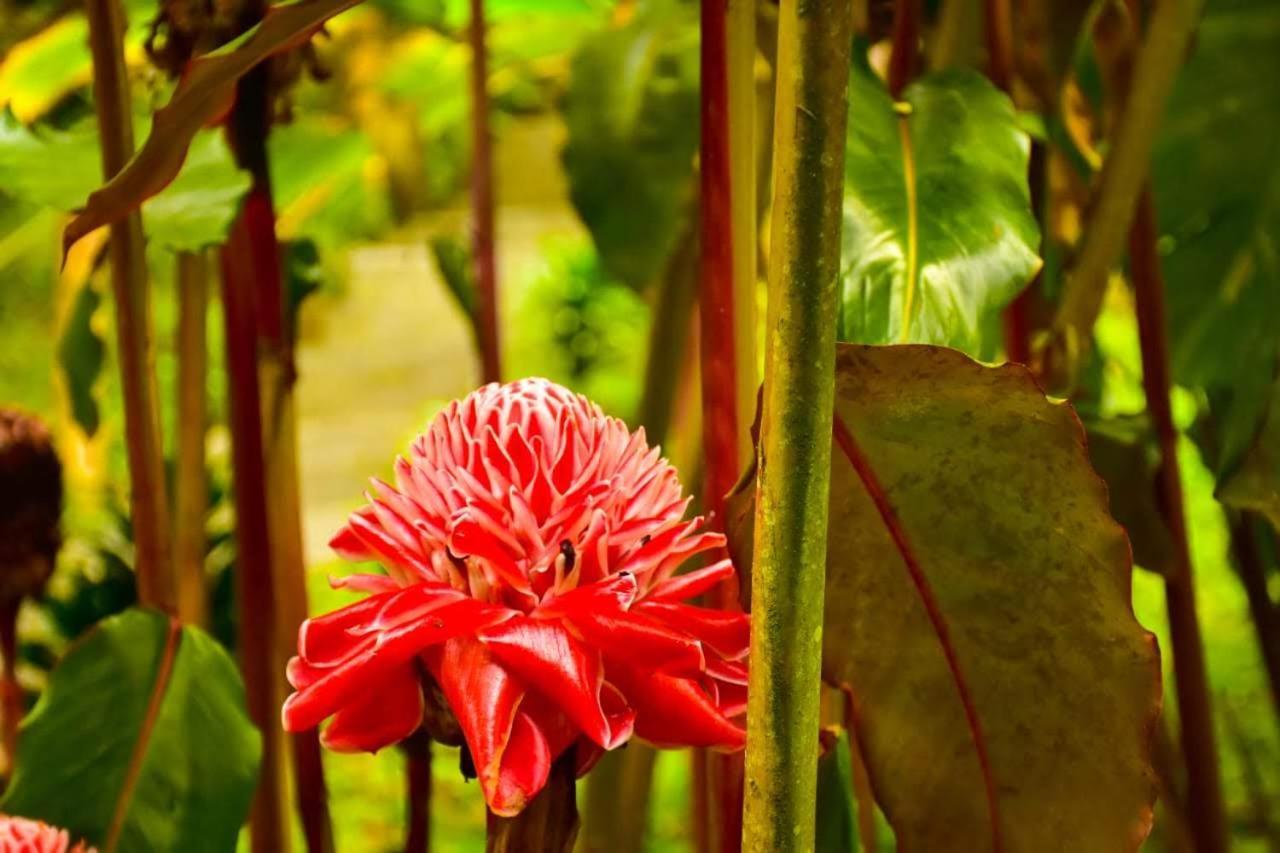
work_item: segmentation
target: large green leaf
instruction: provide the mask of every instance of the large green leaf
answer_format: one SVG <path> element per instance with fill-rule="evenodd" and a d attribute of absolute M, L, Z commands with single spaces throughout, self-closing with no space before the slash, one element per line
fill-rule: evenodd
<path fill-rule="evenodd" d="M 1068 404 L 1050 402 L 1022 366 L 986 367 L 951 349 L 919 345 L 882 347 L 838 345 L 836 384 L 837 447 L 833 449 L 823 664 L 826 680 L 853 689 L 859 743 L 875 796 L 903 849 L 942 853 L 980 853 L 997 849 L 992 832 L 994 811 L 1003 853 L 1128 853 L 1139 848 L 1151 828 L 1156 787 L 1149 751 L 1161 700 L 1159 657 L 1154 638 L 1135 621 L 1130 598 L 1131 562 L 1124 530 L 1108 514 L 1105 486 L 1089 466 L 1082 427 Z M 749 553 L 750 510 L 736 497 L 729 508 L 735 555 Z"/>
<path fill-rule="evenodd" d="M 142 207 L 148 239 L 173 251 L 196 250 L 222 241 L 237 212 L 240 199 L 249 188 L 249 176 L 238 169 L 220 134 L 210 131 L 198 134 L 176 179 Z M 31 129 L 19 123 L 11 112 L 0 113 L 0 186 L 15 196 L 63 211 L 73 211 L 101 181 L 101 164 L 96 126 L 90 119 L 64 131 L 50 128 Z"/>
<path fill-rule="evenodd" d="M 626 25 L 602 31 L 585 42 L 572 62 L 571 78 L 563 109 L 569 135 L 563 155 L 573 203 L 591 233 L 607 273 L 638 290 L 653 282 L 675 245 L 694 194 L 693 162 L 699 139 L 698 72 L 699 63 L 696 7 L 667 0 L 646 1 Z"/>
<path fill-rule="evenodd" d="M 823 750 L 818 762 L 815 845 L 815 853 L 855 853 L 859 848 L 856 830 L 856 817 L 851 779 L 852 775 L 847 732 L 824 731 L 821 738 Z"/>
<path fill-rule="evenodd" d="M 236 668 L 221 646 L 197 628 L 185 627 L 155 611 L 131 610 L 101 622 L 69 650 L 52 675 L 45 693 L 21 727 L 16 774 L 0 805 L 4 812 L 42 819 L 98 846 L 104 853 L 158 851 L 223 853 L 233 850 L 255 786 L 260 749 L 259 736 L 245 713 L 243 688 Z"/>
<path fill-rule="evenodd" d="M 1168 294 L 1175 380 L 1181 384 L 1208 390 L 1214 417 L 1217 466 L 1221 480 L 1232 476 L 1259 439 L 1268 407 L 1280 406 L 1272 388 L 1280 355 L 1280 196 L 1280 151 L 1274 143 L 1280 132 L 1280 87 L 1266 83 L 1280 76 L 1280 6 L 1269 0 L 1214 0 L 1199 27 L 1194 54 L 1178 78 L 1153 155 L 1152 178 L 1161 231 L 1160 245 Z"/>
<path fill-rule="evenodd" d="M 1031 210 L 1027 177 L 1029 138 L 1019 127 L 1011 101 L 977 72 L 959 69 L 926 76 L 908 87 L 898 105 L 864 62 L 855 60 L 850 81 L 840 340 L 869 344 L 907 342 L 946 344 L 979 353 L 983 326 L 1026 286 L 1038 267 L 1038 229 Z"/>

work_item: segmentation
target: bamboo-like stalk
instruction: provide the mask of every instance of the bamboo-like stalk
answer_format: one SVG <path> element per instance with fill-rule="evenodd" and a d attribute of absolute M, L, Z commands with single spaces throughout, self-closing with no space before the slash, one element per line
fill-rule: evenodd
<path fill-rule="evenodd" d="M 1104 163 L 1096 195 L 1075 260 L 1067 272 L 1063 292 L 1041 368 L 1051 382 L 1059 386 L 1073 384 L 1076 363 L 1100 311 L 1110 269 L 1119 260 L 1139 196 L 1147 176 L 1151 149 L 1165 104 L 1193 34 L 1203 0 L 1156 0 L 1133 67 L 1132 83 L 1120 123 Z"/>
<path fill-rule="evenodd" d="M 1219 853 L 1228 849 L 1226 816 L 1224 810 L 1209 686 L 1197 608 L 1177 449 L 1178 436 L 1170 400 L 1171 384 L 1164 289 L 1156 243 L 1158 234 L 1153 203 L 1148 189 L 1141 194 L 1129 237 L 1129 251 L 1143 369 L 1143 384 L 1149 413 L 1159 439 L 1161 507 L 1174 544 L 1174 563 L 1165 579 L 1180 728 L 1180 739 L 1187 769 L 1187 812 L 1198 853 Z"/>
<path fill-rule="evenodd" d="M 784 0 L 780 7 L 777 97 L 775 116 L 775 195 L 769 278 L 768 328 L 753 555 L 751 654 L 743 848 L 749 850 L 811 850 L 814 844 L 817 742 L 819 719 L 821 642 L 834 394 L 834 351 L 847 107 L 846 96 L 851 45 L 851 19 L 847 0 Z"/>
<path fill-rule="evenodd" d="M 208 353 L 207 348 L 208 272 L 207 257 L 201 253 L 185 252 L 178 255 L 176 265 L 178 295 L 177 366 L 177 408 L 174 537 L 174 560 L 177 579 L 177 613 L 184 624 L 207 625 L 208 607 L 204 565 L 206 546 L 205 526 L 208 498 L 205 451 L 205 439 L 208 419 L 207 384 Z"/>
<path fill-rule="evenodd" d="M 752 449 L 749 431 L 757 386 L 755 351 L 756 220 L 755 103 L 755 3 L 744 0 L 701 0 L 701 268 L 699 298 L 701 377 L 703 409 L 704 508 L 714 528 L 724 531 L 724 500 L 750 460 Z M 708 754 L 706 762 L 708 818 L 707 849 L 732 853 L 741 849 L 742 828 L 743 764 L 741 755 Z M 714 604 L 725 609 L 740 609 L 737 585 L 725 583 L 714 592 Z"/>
<path fill-rule="evenodd" d="M 476 325 L 479 339 L 483 382 L 501 381 L 501 367 L 495 237 L 494 173 L 488 85 L 488 62 L 484 0 L 470 0 L 470 20 L 469 37 L 472 60 L 470 81 L 472 106 L 472 174 L 471 189 L 473 224 L 473 258 L 476 286 Z"/>
<path fill-rule="evenodd" d="M 136 211 L 111 228 L 109 246 L 130 483 L 130 508 L 136 551 L 135 567 L 140 603 L 170 612 L 175 609 L 175 589 L 170 550 L 170 528 L 151 328 L 151 313 L 141 217 Z M 93 92 L 99 132 L 104 178 L 109 179 L 124 167 L 134 153 L 131 100 L 123 52 L 125 17 L 120 0 L 86 0 L 93 68 Z"/>

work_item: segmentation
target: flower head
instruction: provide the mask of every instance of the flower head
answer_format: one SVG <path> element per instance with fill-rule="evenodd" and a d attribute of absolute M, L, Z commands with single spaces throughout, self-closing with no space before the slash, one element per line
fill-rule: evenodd
<path fill-rule="evenodd" d="M 0 815 L 0 853 L 95 853 L 93 849 L 87 847 L 82 843 L 72 846 L 68 832 L 38 821 L 23 818 Z"/>
<path fill-rule="evenodd" d="M 376 750 L 409 736 L 423 722 L 423 671 L 434 677 L 461 728 L 490 808 L 497 814 L 514 815 L 545 784 L 552 761 L 572 747 L 580 774 L 602 754 L 636 735 L 658 745 L 738 749 L 745 733 L 733 720 L 745 708 L 748 616 L 682 603 L 734 574 L 729 559 L 678 576 L 674 573 L 690 556 L 722 547 L 723 536 L 701 530 L 703 519 L 682 520 L 688 505 L 674 470 L 643 437 L 584 398 L 544 379 L 528 379 L 505 385 L 488 385 L 446 408 L 395 466 L 395 486 L 375 480 L 368 505 L 354 513 L 330 544 L 351 560 L 378 560 L 389 574 L 349 576 L 333 583 L 371 594 L 358 603 L 303 623 L 287 676 L 296 690 L 283 706 L 284 727 L 295 732 L 333 717 L 322 738 L 332 750 Z"/>

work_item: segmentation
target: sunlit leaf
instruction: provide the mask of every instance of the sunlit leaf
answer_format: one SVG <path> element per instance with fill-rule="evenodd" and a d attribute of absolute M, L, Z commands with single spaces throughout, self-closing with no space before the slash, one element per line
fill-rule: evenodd
<path fill-rule="evenodd" d="M 151 131 L 133 159 L 112 179 L 88 197 L 83 209 L 64 230 L 64 248 L 98 227 L 118 221 L 167 186 L 178 175 L 193 140 L 200 129 L 216 118 L 233 99 L 236 81 L 264 59 L 302 44 L 328 19 L 359 3 L 361 0 L 296 0 L 273 6 L 265 20 L 234 41 L 192 62 L 169 102 L 155 113 Z"/>
<path fill-rule="evenodd" d="M 73 418 L 87 436 L 93 437 L 100 425 L 100 414 L 94 387 L 101 372 L 105 357 L 105 344 L 92 326 L 93 317 L 101 303 L 101 298 L 90 280 L 85 280 L 77 293 L 58 344 L 57 357 L 59 367 L 62 372 Z"/>
<path fill-rule="evenodd" d="M 21 727 L 16 773 L 0 805 L 4 812 L 42 819 L 100 847 L 124 851 L 232 851 L 256 782 L 260 749 L 259 736 L 246 715 L 241 677 L 225 651 L 206 634 L 153 611 L 131 610 L 101 622 L 71 648 L 52 674 L 47 690 Z"/>
<path fill-rule="evenodd" d="M 249 187 L 248 175 L 237 168 L 221 135 L 210 130 L 197 135 L 176 179 L 142 207 L 146 234 L 152 242 L 174 251 L 195 250 L 221 241 L 235 217 L 240 200 Z M 101 181 L 101 163 L 96 125 L 90 118 L 66 130 L 38 127 L 33 129 L 20 124 L 11 112 L 0 113 L 0 185 L 17 197 L 62 211 L 73 211 Z"/>
<path fill-rule="evenodd" d="M 29 39 L 14 46 L 9 52 L 0 66 L 0 105 L 9 108 L 24 121 L 31 121 L 41 116 L 66 95 L 89 82 L 91 78 L 91 61 L 88 49 L 88 24 L 83 16 L 69 15 L 51 24 Z"/>
<path fill-rule="evenodd" d="M 569 136 L 563 155 L 573 204 L 590 231 L 607 272 L 637 290 L 651 284 L 678 239 L 693 193 L 693 161 L 699 138 L 697 9 L 690 5 L 659 0 L 643 4 L 627 24 L 598 33 L 586 41 L 572 62 L 570 83 L 563 108 Z"/>
<path fill-rule="evenodd" d="M 983 324 L 1000 311 L 1028 283 L 1038 267 L 1038 229 L 1031 211 L 1027 176 L 1029 139 L 1017 122 L 1011 101 L 978 73 L 965 69 L 925 76 L 905 89 L 902 104 L 895 104 L 882 83 L 863 62 L 856 61 L 851 74 L 842 265 L 840 339 L 860 343 L 916 342 L 945 344 L 979 354 Z"/>

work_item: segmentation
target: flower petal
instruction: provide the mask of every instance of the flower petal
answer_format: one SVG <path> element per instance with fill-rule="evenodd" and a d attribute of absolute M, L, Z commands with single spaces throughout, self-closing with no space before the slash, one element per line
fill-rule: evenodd
<path fill-rule="evenodd" d="M 734 750 L 745 745 L 745 731 L 727 719 L 704 690 L 691 680 L 646 671 L 635 667 L 617 666 L 610 669 L 610 679 L 622 692 L 636 712 L 636 735 L 658 746 L 665 747 L 693 746 Z"/>
<path fill-rule="evenodd" d="M 509 612 L 494 606 L 463 598 L 432 611 L 429 618 L 384 633 L 368 635 L 350 650 L 350 655 L 313 680 L 286 700 L 283 710 L 284 727 L 291 732 L 312 728 L 344 706 L 358 700 L 366 691 L 377 690 L 390 673 L 422 651 L 464 633 L 471 633 L 508 616 Z M 293 674 L 301 674 L 294 665 Z"/>
<path fill-rule="evenodd" d="M 667 601 L 645 599 L 633 605 L 632 612 L 650 617 L 667 626 L 695 637 L 727 659 L 736 660 L 745 657 L 749 649 L 750 619 L 747 614 L 699 607 Z"/>
<path fill-rule="evenodd" d="M 735 571 L 731 560 L 726 558 L 706 567 L 671 577 L 654 584 L 648 593 L 646 598 L 679 601 L 686 600 L 714 588 L 718 584 L 734 576 Z"/>
<path fill-rule="evenodd" d="M 411 664 L 387 676 L 376 691 L 371 691 L 337 711 L 332 721 L 322 732 L 321 741 L 327 748 L 339 752 L 374 752 L 405 739 L 421 725 L 424 711 L 424 699 L 417 669 Z"/>
<path fill-rule="evenodd" d="M 612 749 L 630 736 L 634 720 L 629 714 L 610 720 L 601 706 L 602 665 L 598 654 L 573 637 L 562 625 L 554 622 L 519 616 L 481 632 L 480 638 L 496 658 L 516 676 L 560 707 L 568 718 L 590 738 L 605 749 Z"/>

